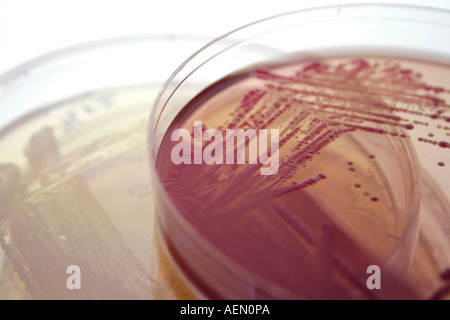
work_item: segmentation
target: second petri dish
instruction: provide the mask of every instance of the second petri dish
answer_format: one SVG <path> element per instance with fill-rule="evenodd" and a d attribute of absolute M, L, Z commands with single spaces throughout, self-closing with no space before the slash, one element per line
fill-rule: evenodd
<path fill-rule="evenodd" d="M 166 246 L 189 284 L 200 297 L 236 299 L 298 299 L 412 299 L 443 298 L 440 289 L 446 286 L 445 273 L 449 265 L 448 234 L 446 230 L 449 192 L 445 161 L 449 147 L 448 108 L 449 89 L 445 85 L 450 76 L 450 49 L 444 40 L 450 33 L 450 13 L 426 8 L 382 5 L 348 5 L 295 12 L 251 24 L 213 41 L 181 66 L 169 79 L 157 99 L 150 121 L 150 153 L 151 167 L 156 177 L 157 211 L 160 232 Z M 257 45 L 277 50 L 261 50 L 259 55 L 249 57 L 245 52 L 247 47 Z M 373 267 L 381 272 L 379 280 L 370 277 Z"/>
<path fill-rule="evenodd" d="M 167 77 L 185 58 L 209 40 L 208 36 L 172 35 L 139 35 L 85 44 L 50 54 L 30 62 L 0 77 L 0 295 L 0 299 L 158 299 L 193 297 L 190 290 L 182 283 L 170 260 L 159 252 L 159 246 L 154 227 L 154 204 L 146 151 L 146 130 L 149 113 L 158 91 Z"/>

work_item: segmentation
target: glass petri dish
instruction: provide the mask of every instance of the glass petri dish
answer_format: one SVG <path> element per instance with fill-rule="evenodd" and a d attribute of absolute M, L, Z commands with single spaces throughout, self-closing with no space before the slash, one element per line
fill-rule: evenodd
<path fill-rule="evenodd" d="M 149 151 L 154 183 L 159 231 L 164 243 L 190 287 L 199 297 L 217 299 L 419 299 L 444 298 L 449 265 L 448 216 L 450 187 L 446 176 L 449 141 L 448 81 L 450 74 L 450 48 L 445 40 L 450 34 L 450 12 L 422 7 L 365 4 L 322 7 L 284 14 L 250 24 L 214 40 L 182 64 L 169 78 L 157 97 L 149 123 Z M 247 47 L 273 48 L 248 56 Z M 370 278 L 374 264 L 380 271 Z M 269 157 L 267 143 L 276 151 Z"/>
<path fill-rule="evenodd" d="M 148 34 L 98 41 L 81 45 L 48 54 L 0 76 L 0 299 L 155 299 L 192 297 L 190 291 L 181 283 L 168 258 L 160 253 L 154 227 L 153 198 L 146 152 L 146 127 L 152 104 L 165 79 L 191 53 L 211 39 L 207 36 L 159 34 Z"/>

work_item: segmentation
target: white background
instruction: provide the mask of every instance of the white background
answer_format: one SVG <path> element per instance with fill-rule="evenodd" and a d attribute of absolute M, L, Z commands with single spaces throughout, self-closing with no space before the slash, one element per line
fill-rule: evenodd
<path fill-rule="evenodd" d="M 269 1 L 259 0 L 162 0 L 158 1 L 150 0 L 0 0 L 0 74 L 42 54 L 65 47 L 88 41 L 124 35 L 150 33 L 179 33 L 220 35 L 247 23 L 273 15 L 303 8 L 314 6 L 360 2 L 392 3 L 392 1 L 375 1 L 295 0 L 273 0 Z M 397 0 L 396 3 L 431 6 L 450 9 L 450 0 Z"/>

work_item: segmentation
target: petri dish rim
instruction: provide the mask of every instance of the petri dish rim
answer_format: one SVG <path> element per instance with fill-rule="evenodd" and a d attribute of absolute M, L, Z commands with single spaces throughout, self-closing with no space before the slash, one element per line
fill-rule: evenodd
<path fill-rule="evenodd" d="M 160 119 L 159 115 L 164 111 L 165 105 L 160 106 L 159 100 L 168 101 L 172 96 L 171 91 L 176 91 L 190 75 L 203 65 L 218 55 L 244 42 L 260 36 L 265 32 L 254 33 L 252 30 L 268 22 L 275 23 L 285 17 L 293 16 L 301 14 L 306 15 L 312 13 L 328 11 L 334 11 L 336 20 L 342 20 L 341 11 L 344 9 L 358 9 L 369 10 L 373 8 L 401 10 L 412 10 L 419 13 L 434 14 L 433 19 L 418 19 L 406 18 L 403 16 L 376 18 L 378 20 L 402 21 L 419 22 L 433 25 L 450 27 L 450 10 L 425 6 L 398 4 L 387 4 L 374 3 L 356 4 L 352 4 L 332 5 L 303 9 L 275 15 L 249 23 L 224 34 L 218 37 L 206 44 L 196 52 L 189 57 L 175 70 L 165 82 L 155 100 L 154 108 L 152 108 L 151 119 L 157 117 L 156 123 L 150 125 L 149 131 L 153 129 L 157 126 Z M 372 18 L 374 13 L 368 12 L 363 15 L 352 17 L 352 19 L 357 19 L 366 20 Z M 222 45 L 221 42 L 231 42 L 225 49 L 216 49 L 212 46 Z M 235 37 L 237 39 L 243 37 L 239 34 L 244 33 L 244 39 L 240 40 L 234 40 L 229 38 Z M 175 87 L 167 88 L 175 81 L 177 82 Z M 268 29 L 266 32 L 273 32 L 275 29 Z M 322 21 L 328 21 L 332 19 L 322 19 Z M 159 107 L 162 111 L 157 111 Z M 211 53 L 207 52 L 212 49 Z"/>
<path fill-rule="evenodd" d="M 193 52 L 212 39 L 212 35 L 204 34 L 151 33 L 143 33 L 100 39 L 77 44 L 43 54 L 16 66 L 0 74 L 0 113 L 2 117 L 0 124 L 0 129 L 10 126 L 14 122 L 19 121 L 22 116 L 28 114 L 45 105 L 50 105 L 82 93 L 92 91 L 91 83 L 85 85 L 78 81 L 74 90 L 68 90 L 56 98 L 50 93 L 45 93 L 51 100 L 46 100 L 46 98 L 38 97 L 36 102 L 23 107 L 13 116 L 6 116 L 6 112 L 12 112 L 2 101 L 18 91 L 29 90 L 30 85 L 41 85 L 42 77 L 46 80 L 55 72 L 56 77 L 67 76 L 72 63 L 71 59 L 77 63 L 81 63 L 84 69 L 84 60 L 89 61 L 103 50 L 116 54 L 115 51 L 120 49 L 127 50 L 126 54 L 129 54 L 129 47 L 142 45 L 155 47 L 159 44 L 176 47 L 182 50 L 182 43 L 187 43 L 196 49 L 188 49 L 187 52 Z M 164 75 L 158 76 L 155 80 L 161 87 L 168 76 L 185 57 L 184 56 L 176 62 L 171 64 L 171 69 Z M 101 83 L 102 78 L 95 83 L 97 89 L 116 86 Z M 57 82 L 50 79 L 50 86 Z M 153 105 L 149 104 L 149 114 Z M 122 80 L 125 85 L 127 80 Z M 12 101 L 16 104 L 16 98 Z"/>
<path fill-rule="evenodd" d="M 12 68 L 0 74 L 0 88 L 2 89 L 10 82 L 20 77 L 24 74 L 35 68 L 44 66 L 53 63 L 57 60 L 66 58 L 77 53 L 86 53 L 100 48 L 113 47 L 119 45 L 124 45 L 130 43 L 153 41 L 163 41 L 186 40 L 204 41 L 205 42 L 211 39 L 211 36 L 190 34 L 152 33 L 147 34 L 140 34 L 117 37 L 107 38 L 81 43 L 66 47 L 47 53 L 41 55 Z"/>

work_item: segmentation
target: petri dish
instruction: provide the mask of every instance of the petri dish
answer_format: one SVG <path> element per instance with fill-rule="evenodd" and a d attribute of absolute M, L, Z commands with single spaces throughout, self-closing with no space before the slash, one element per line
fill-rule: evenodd
<path fill-rule="evenodd" d="M 146 149 L 146 129 L 151 107 L 158 92 L 164 81 L 186 57 L 212 38 L 205 35 L 145 34 L 104 40 L 84 44 L 45 55 L 0 76 L 0 299 L 159 299 L 192 297 L 190 291 L 179 279 L 168 258 L 160 254 L 154 226 L 154 205 Z"/>
<path fill-rule="evenodd" d="M 431 8 L 382 4 L 333 6 L 297 11 L 255 22 L 216 39 L 183 63 L 169 78 L 158 95 L 149 122 L 149 155 L 154 187 L 158 227 L 163 243 L 189 287 L 199 298 L 218 299 L 442 299 L 448 294 L 449 242 L 449 191 L 447 158 L 450 144 L 449 106 L 450 48 L 446 40 L 450 33 L 450 12 Z M 259 54 L 248 55 L 247 48 L 261 46 Z"/>

